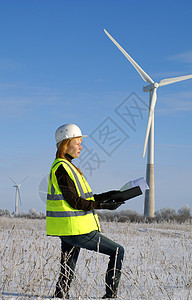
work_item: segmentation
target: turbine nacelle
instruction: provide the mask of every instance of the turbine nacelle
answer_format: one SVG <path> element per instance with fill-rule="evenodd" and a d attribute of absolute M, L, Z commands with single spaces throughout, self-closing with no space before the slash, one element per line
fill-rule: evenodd
<path fill-rule="evenodd" d="M 149 92 L 155 89 L 153 88 L 156 88 L 156 90 L 159 86 L 159 84 L 155 82 L 156 83 L 152 83 L 149 85 L 144 86 L 143 89 L 144 92 Z"/>

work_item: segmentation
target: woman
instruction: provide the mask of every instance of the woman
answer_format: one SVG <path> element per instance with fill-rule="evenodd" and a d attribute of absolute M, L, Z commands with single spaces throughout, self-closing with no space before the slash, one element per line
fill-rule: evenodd
<path fill-rule="evenodd" d="M 57 149 L 56 158 L 50 170 L 48 191 L 47 198 L 47 212 L 46 216 L 47 224 L 47 235 L 59 236 L 61 240 L 61 269 L 55 292 L 53 297 L 62 298 L 69 298 L 69 291 L 79 253 L 81 248 L 85 248 L 89 250 L 98 251 L 109 256 L 109 261 L 105 279 L 106 287 L 106 293 L 102 298 L 116 298 L 117 294 L 117 290 L 121 274 L 121 270 L 124 253 L 123 247 L 107 238 L 100 233 L 100 227 L 98 217 L 93 209 L 115 209 L 125 202 L 114 203 L 106 200 L 112 200 L 114 195 L 118 191 L 111 191 L 100 194 L 93 194 L 89 185 L 85 179 L 81 171 L 73 165 L 72 160 L 79 157 L 82 148 L 81 144 L 83 136 L 79 127 L 73 124 L 65 124 L 58 128 L 56 132 L 56 137 Z"/>

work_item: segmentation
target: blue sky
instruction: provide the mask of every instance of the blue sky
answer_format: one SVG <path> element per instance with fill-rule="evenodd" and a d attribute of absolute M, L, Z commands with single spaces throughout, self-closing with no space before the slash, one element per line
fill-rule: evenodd
<path fill-rule="evenodd" d="M 14 210 L 15 189 L 9 177 L 19 183 L 28 175 L 28 179 L 21 186 L 22 205 L 18 211 L 27 211 L 31 208 L 45 212 L 44 200 L 37 191 L 45 189 L 44 178 L 48 173 L 55 156 L 55 129 L 65 123 L 74 123 L 80 126 L 83 132 L 90 136 L 84 139 L 84 149 L 80 160 L 74 161 L 83 171 L 95 193 L 119 188 L 130 180 L 144 176 L 146 171 L 146 158 L 142 157 L 143 147 L 147 123 L 148 93 L 143 93 L 142 89 L 145 84 L 129 62 L 108 38 L 104 32 L 104 27 L 151 77 L 155 81 L 170 77 L 192 74 L 192 41 L 191 37 L 192 19 L 192 1 L 162 1 L 157 4 L 153 1 L 88 1 L 82 0 L 60 1 L 40 0 L 42 1 L 0 0 L 0 132 L 1 139 L 0 156 L 0 191 L 1 195 L 0 208 Z M 177 210 L 188 204 L 191 208 L 192 152 L 191 132 L 192 108 L 192 79 L 186 81 L 159 88 L 155 114 L 155 210 L 167 207 Z M 144 197 L 140 196 L 126 204 L 124 208 L 143 213 Z M 121 110 L 125 104 L 132 112 L 132 119 L 122 119 Z M 112 142 L 106 138 L 106 128 L 110 131 Z M 140 111 L 134 111 L 134 104 L 139 105 Z"/>

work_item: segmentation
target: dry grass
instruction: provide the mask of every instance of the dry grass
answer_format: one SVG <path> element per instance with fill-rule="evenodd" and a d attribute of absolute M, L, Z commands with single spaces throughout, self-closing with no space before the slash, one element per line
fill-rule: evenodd
<path fill-rule="evenodd" d="M 116 223 L 103 223 L 101 224 L 104 234 L 123 245 L 125 249 L 125 256 L 119 290 L 119 299 L 144 299 L 148 300 L 163 299 L 192 299 L 192 257 L 191 244 L 192 240 L 191 225 L 167 224 L 138 224 Z M 0 270 L 1 274 L 0 291 L 0 299 L 31 299 L 37 297 L 40 299 L 45 298 L 49 298 L 53 294 L 60 267 L 60 242 L 59 238 L 47 237 L 45 230 L 45 220 L 12 219 L 0 218 L 0 251 L 1 255 Z M 77 265 L 76 274 L 70 291 L 71 299 L 99 299 L 105 292 L 104 282 L 105 271 L 107 267 L 108 260 L 107 256 L 82 249 L 80 255 Z"/>

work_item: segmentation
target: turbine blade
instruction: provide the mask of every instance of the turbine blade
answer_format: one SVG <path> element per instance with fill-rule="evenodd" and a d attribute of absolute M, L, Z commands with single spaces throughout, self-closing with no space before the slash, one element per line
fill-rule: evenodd
<path fill-rule="evenodd" d="M 138 65 L 124 49 L 120 46 L 108 32 L 104 29 L 104 31 L 107 35 L 112 41 L 119 49 L 125 56 L 127 58 L 137 71 L 145 82 L 153 84 L 154 82 L 146 72 Z"/>
<path fill-rule="evenodd" d="M 24 182 L 28 177 L 29 176 L 26 177 L 22 180 L 20 184 Z"/>
<path fill-rule="evenodd" d="M 150 115 L 152 116 L 149 116 L 147 128 L 145 140 L 144 144 L 143 157 L 144 159 L 145 156 L 147 145 L 148 140 L 149 136 L 149 134 L 151 126 L 152 118 L 154 116 Z"/>
<path fill-rule="evenodd" d="M 18 193 L 19 199 L 21 205 L 22 205 L 21 198 L 20 187 L 18 187 L 17 191 L 18 189 Z"/>
<path fill-rule="evenodd" d="M 156 89 L 156 88 L 150 93 L 152 93 L 151 97 L 150 106 L 149 117 L 147 127 L 146 135 L 144 144 L 143 157 L 145 156 L 147 144 L 149 136 L 151 126 L 152 118 L 153 120 L 154 110 L 157 98 Z"/>
<path fill-rule="evenodd" d="M 185 80 L 190 79 L 192 78 L 192 75 L 185 75 L 187 76 L 183 76 L 171 78 L 164 79 L 159 82 L 159 86 L 162 86 L 170 84 L 181 81 Z"/>
<path fill-rule="evenodd" d="M 13 179 L 9 177 L 11 181 L 17 185 L 17 184 Z"/>

